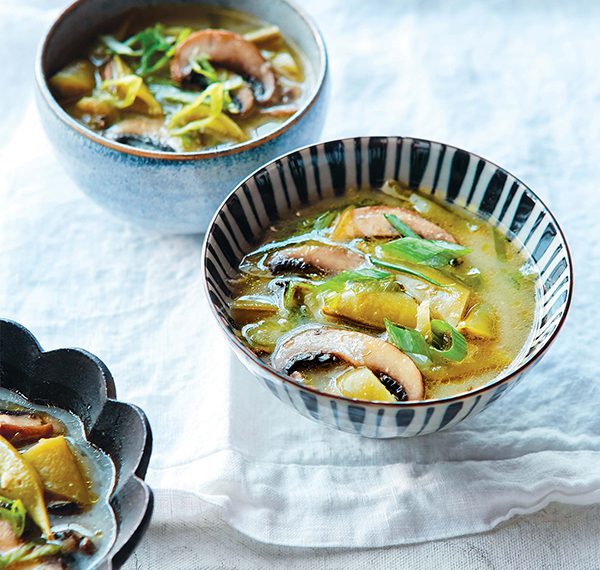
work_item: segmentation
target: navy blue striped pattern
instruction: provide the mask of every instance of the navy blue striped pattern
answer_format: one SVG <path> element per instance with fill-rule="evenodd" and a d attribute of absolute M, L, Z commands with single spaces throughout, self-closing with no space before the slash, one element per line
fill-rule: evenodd
<path fill-rule="evenodd" d="M 557 329 L 562 321 L 570 299 L 572 274 L 566 244 L 552 215 L 528 188 L 506 171 L 480 157 L 450 146 L 423 140 L 397 137 L 364 137 L 327 142 L 293 152 L 262 168 L 237 188 L 221 208 L 207 234 L 205 252 L 205 276 L 209 298 L 221 317 L 224 328 L 229 324 L 230 283 L 243 256 L 253 249 L 269 226 L 304 206 L 332 196 L 342 196 L 349 187 L 379 187 L 387 179 L 396 178 L 404 185 L 448 202 L 458 204 L 485 218 L 502 232 L 536 264 L 540 276 L 538 319 L 526 352 L 514 368 L 534 359 Z M 372 437 L 391 437 L 420 435 L 448 428 L 484 409 L 520 380 L 520 375 L 507 384 L 500 384 L 485 391 L 448 402 L 434 402 L 417 405 L 382 406 L 352 403 L 281 382 L 276 375 L 266 371 L 238 346 L 238 355 L 266 385 L 271 392 L 309 418 L 349 432 Z"/>

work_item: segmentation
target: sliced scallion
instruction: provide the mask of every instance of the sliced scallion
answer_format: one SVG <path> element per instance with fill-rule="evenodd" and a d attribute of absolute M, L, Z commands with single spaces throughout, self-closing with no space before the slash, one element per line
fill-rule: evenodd
<path fill-rule="evenodd" d="M 455 362 L 463 361 L 467 353 L 467 342 L 464 336 L 445 321 L 436 319 L 431 321 L 431 344 L 428 344 L 424 336 L 416 330 L 399 326 L 386 319 L 385 323 L 389 342 L 410 356 L 416 364 L 421 366 L 429 364 L 435 359 L 449 360 Z"/>
<path fill-rule="evenodd" d="M 0 554 L 0 570 L 11 567 L 16 564 L 36 561 L 58 555 L 62 550 L 61 544 L 55 543 L 37 544 L 32 542 L 23 544 L 3 554 Z"/>
<path fill-rule="evenodd" d="M 0 496 L 0 520 L 5 520 L 11 524 L 14 533 L 18 538 L 22 535 L 25 527 L 26 519 L 26 510 L 21 500 L 13 500 Z"/>
<path fill-rule="evenodd" d="M 388 269 L 413 276 L 423 280 L 429 283 L 438 287 L 446 287 L 446 286 L 435 280 L 429 277 L 423 273 L 406 267 L 395 263 L 392 263 L 378 259 L 370 255 L 370 260 L 373 265 L 386 269 Z"/>
<path fill-rule="evenodd" d="M 436 355 L 455 362 L 460 362 L 467 356 L 467 342 L 464 336 L 448 323 L 442 320 L 435 319 L 431 321 L 431 331 L 432 337 L 431 352 Z"/>
<path fill-rule="evenodd" d="M 99 35 L 100 39 L 109 50 L 111 52 L 118 55 L 131 56 L 139 56 L 142 54 L 142 50 L 135 50 L 125 43 L 118 40 L 112 36 L 108 35 Z"/>
<path fill-rule="evenodd" d="M 386 243 L 380 247 L 387 255 L 413 263 L 422 264 L 434 267 L 442 267 L 447 265 L 453 260 L 463 256 L 471 252 L 471 249 L 461 246 L 461 245 L 439 240 L 428 240 L 417 237 L 405 237 Z"/>
<path fill-rule="evenodd" d="M 430 361 L 430 348 L 423 336 L 416 330 L 396 325 L 389 320 L 385 319 L 385 324 L 389 342 L 410 356 L 418 355 Z"/>
<path fill-rule="evenodd" d="M 393 214 L 384 214 L 385 219 L 389 222 L 392 227 L 403 237 L 410 237 L 420 239 L 420 236 L 415 232 L 405 223 L 397 216 Z"/>
<path fill-rule="evenodd" d="M 371 268 L 363 268 L 363 269 L 343 271 L 327 280 L 317 287 L 318 292 L 329 291 L 338 291 L 344 288 L 348 282 L 360 282 L 379 281 L 391 277 L 391 273 Z"/>

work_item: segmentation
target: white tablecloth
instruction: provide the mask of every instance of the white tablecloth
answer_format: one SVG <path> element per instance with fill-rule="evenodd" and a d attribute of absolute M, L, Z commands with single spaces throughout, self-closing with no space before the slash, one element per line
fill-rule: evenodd
<path fill-rule="evenodd" d="M 595 2 L 372 2 L 303 2 L 322 27 L 330 54 L 333 94 L 324 137 L 362 134 L 406 134 L 448 142 L 491 158 L 530 184 L 556 212 L 572 245 L 577 276 L 575 301 L 569 321 L 543 364 L 522 384 L 485 413 L 449 432 L 408 442 L 372 442 L 321 428 L 299 417 L 259 388 L 230 354 L 206 309 L 199 280 L 200 237 L 163 237 L 115 219 L 85 198 L 57 165 L 40 127 L 33 100 L 31 71 L 35 44 L 61 1 L 3 0 L 0 4 L 0 54 L 7 63 L 0 80 L 0 102 L 4 111 L 0 132 L 0 313 L 30 327 L 46 349 L 80 345 L 101 356 L 115 375 L 120 397 L 141 405 L 147 412 L 155 433 L 155 453 L 147 479 L 155 486 L 194 491 L 204 502 L 177 494 L 161 494 L 157 523 L 171 546 L 177 544 L 178 517 L 201 517 L 190 525 L 202 528 L 202 504 L 220 526 L 227 523 L 260 540 L 298 546 L 371 546 L 422 541 L 487 530 L 515 514 L 539 509 L 552 500 L 587 504 L 600 499 L 599 383 L 595 360 L 599 276 L 597 167 L 600 87 L 597 71 L 599 5 Z M 198 554 L 188 536 L 177 567 L 195 567 Z M 156 551 L 147 545 L 145 564 L 157 568 Z M 391 471 L 402 476 L 392 486 L 385 476 Z M 250 540 L 231 539 L 249 549 Z M 269 410 L 269 421 L 258 411 Z"/>

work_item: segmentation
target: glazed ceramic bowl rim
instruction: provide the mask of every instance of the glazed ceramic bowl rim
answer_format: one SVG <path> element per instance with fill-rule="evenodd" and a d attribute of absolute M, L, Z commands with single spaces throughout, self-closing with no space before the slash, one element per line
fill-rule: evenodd
<path fill-rule="evenodd" d="M 550 209 L 529 186 L 497 164 L 475 153 L 461 149 L 453 145 L 427 139 L 396 135 L 368 135 L 321 141 L 289 151 L 262 165 L 240 182 L 224 199 L 214 214 L 207 228 L 201 255 L 201 269 L 203 288 L 211 311 L 230 343 L 271 377 L 290 385 L 297 389 L 308 391 L 320 396 L 356 405 L 383 407 L 419 407 L 450 403 L 468 399 L 496 388 L 510 381 L 520 375 L 542 358 L 559 333 L 567 317 L 573 296 L 573 269 L 571 253 L 563 230 Z M 263 361 L 234 334 L 232 329 L 218 312 L 209 294 L 206 261 L 208 250 L 209 237 L 219 215 L 232 196 L 236 194 L 261 171 L 295 153 L 327 144 L 368 139 L 372 138 L 412 140 L 411 141 L 443 145 L 447 148 L 466 153 L 508 173 L 530 194 L 532 198 L 545 208 L 556 227 L 565 245 L 568 263 L 569 287 L 564 310 L 552 334 L 546 338 L 535 356 L 531 358 L 526 355 L 522 363 L 514 370 L 473 390 L 446 397 L 415 401 L 401 402 L 376 402 L 356 399 L 325 392 L 299 382 L 275 369 Z"/>
<path fill-rule="evenodd" d="M 91 141 L 105 147 L 128 155 L 168 161 L 180 161 L 210 159 L 240 153 L 263 145 L 285 133 L 303 118 L 322 94 L 328 68 L 328 59 L 324 39 L 312 18 L 292 0 L 280 0 L 283 4 L 287 4 L 306 25 L 317 48 L 319 56 L 316 66 L 316 77 L 309 94 L 299 110 L 275 129 L 259 137 L 223 149 L 188 152 L 171 152 L 142 149 L 111 140 L 85 127 L 65 111 L 51 93 L 44 72 L 44 61 L 48 46 L 52 41 L 57 27 L 80 5 L 94 0 L 76 0 L 60 12 L 46 32 L 36 54 L 35 73 L 37 88 L 51 110 L 65 125 Z M 210 5 L 210 0 L 205 0 L 204 4 Z"/>

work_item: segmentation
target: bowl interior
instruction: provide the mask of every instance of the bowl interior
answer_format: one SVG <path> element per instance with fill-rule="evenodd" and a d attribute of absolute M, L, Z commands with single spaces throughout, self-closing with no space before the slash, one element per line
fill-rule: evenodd
<path fill-rule="evenodd" d="M 527 344 L 507 372 L 486 386 L 492 386 L 529 364 L 546 349 L 562 324 L 570 302 L 572 283 L 571 261 L 565 239 L 553 215 L 537 196 L 519 180 L 498 166 L 476 155 L 441 143 L 402 137 L 363 137 L 326 142 L 295 151 L 268 164 L 251 175 L 232 192 L 215 215 L 206 236 L 204 254 L 204 278 L 211 306 L 231 341 L 253 361 L 259 360 L 233 333 L 230 311 L 231 291 L 228 282 L 237 275 L 237 267 L 244 255 L 252 251 L 270 225 L 303 207 L 333 196 L 344 194 L 349 187 L 380 187 L 385 180 L 394 178 L 407 187 L 433 196 L 438 200 L 462 206 L 492 223 L 517 246 L 539 271 L 536 319 Z M 296 382 L 270 369 L 278 376 L 292 383 Z"/>
<path fill-rule="evenodd" d="M 55 100 L 48 86 L 48 79 L 72 59 L 80 55 L 81 47 L 101 33 L 107 33 L 122 20 L 122 16 L 133 9 L 150 9 L 154 7 L 171 7 L 183 10 L 187 7 L 213 6 L 237 10 L 279 27 L 289 44 L 298 51 L 305 68 L 306 88 L 300 102 L 300 108 L 296 113 L 272 131 L 242 143 L 225 148 L 220 152 L 225 154 L 254 145 L 258 142 L 270 140 L 274 134 L 282 132 L 306 111 L 321 89 L 326 74 L 327 64 L 324 43 L 315 25 L 299 8 L 285 0 L 105 0 L 98 2 L 91 0 L 77 0 L 61 14 L 49 31 L 38 53 L 37 72 L 38 86 L 45 100 L 59 117 L 97 142 L 109 144 L 105 138 L 73 119 Z M 193 152 L 165 153 L 167 157 L 213 155 L 214 151 L 208 150 Z M 131 147 L 111 141 L 110 145 L 126 152 L 132 152 Z M 148 151 L 143 154 L 159 157 L 165 154 L 159 151 Z"/>

